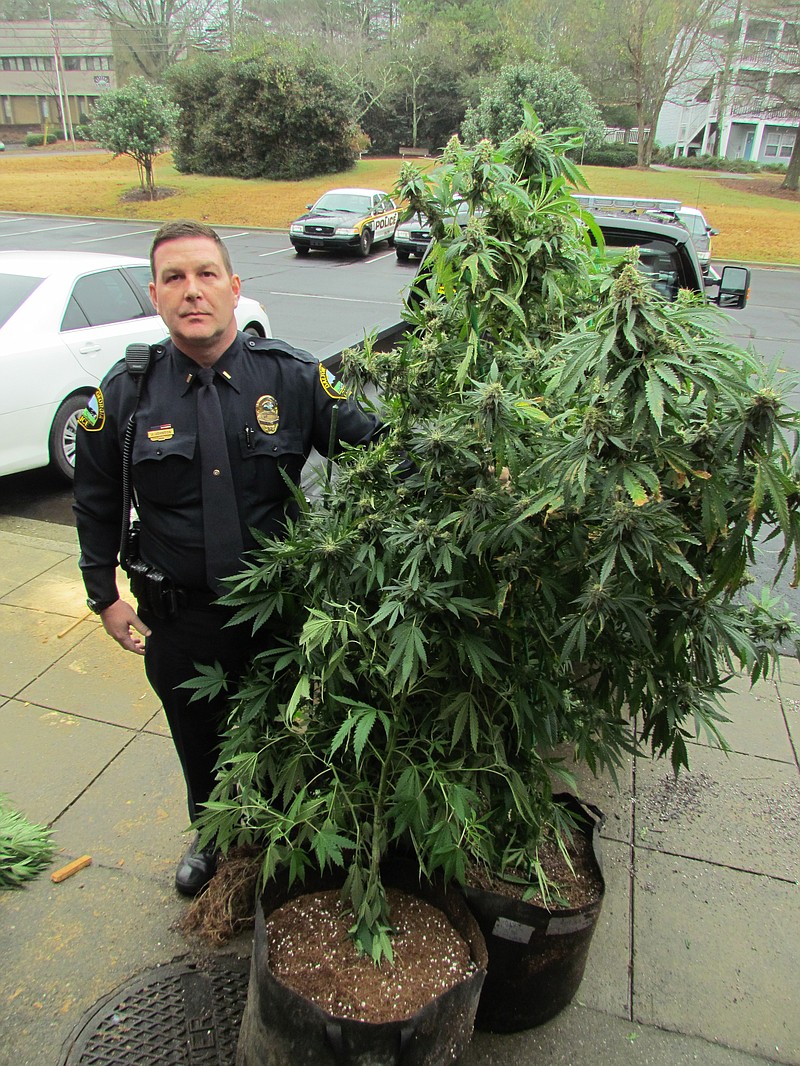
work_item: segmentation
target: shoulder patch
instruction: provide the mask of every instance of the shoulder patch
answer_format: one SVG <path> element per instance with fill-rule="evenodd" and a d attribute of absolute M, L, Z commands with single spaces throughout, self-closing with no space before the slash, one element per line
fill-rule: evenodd
<path fill-rule="evenodd" d="M 105 404 L 102 392 L 99 387 L 88 402 L 86 407 L 82 413 L 78 416 L 77 424 L 87 431 L 94 432 L 101 430 L 105 422 Z"/>
<path fill-rule="evenodd" d="M 334 374 L 321 363 L 319 365 L 319 376 L 321 385 L 326 394 L 334 399 L 345 400 L 348 398 L 347 390 L 344 385 Z"/>

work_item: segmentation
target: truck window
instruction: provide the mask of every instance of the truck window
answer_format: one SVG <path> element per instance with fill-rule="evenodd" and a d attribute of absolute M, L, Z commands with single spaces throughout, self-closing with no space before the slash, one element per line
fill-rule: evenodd
<path fill-rule="evenodd" d="M 679 289 L 686 287 L 698 292 L 697 282 L 685 264 L 678 247 L 667 240 L 603 228 L 607 252 L 612 255 L 616 251 L 639 245 L 639 269 L 653 284 L 656 290 L 670 302 L 676 299 Z"/>

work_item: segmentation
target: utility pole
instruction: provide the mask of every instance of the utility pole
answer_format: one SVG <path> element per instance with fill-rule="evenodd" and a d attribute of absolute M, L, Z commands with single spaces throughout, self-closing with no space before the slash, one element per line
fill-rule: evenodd
<path fill-rule="evenodd" d="M 64 104 L 63 89 L 61 73 L 60 53 L 57 34 L 50 4 L 48 4 L 48 18 L 50 25 L 53 42 L 54 61 L 56 74 L 59 105 L 59 109 L 61 113 L 62 129 L 64 140 L 68 140 L 65 115 L 66 111 Z"/>
<path fill-rule="evenodd" d="M 62 130 L 65 141 L 71 141 L 73 150 L 76 148 L 73 126 L 69 106 L 69 100 L 63 77 L 63 66 L 58 35 L 50 4 L 48 2 L 48 19 L 50 24 L 53 42 L 54 57 L 62 123 Z"/>

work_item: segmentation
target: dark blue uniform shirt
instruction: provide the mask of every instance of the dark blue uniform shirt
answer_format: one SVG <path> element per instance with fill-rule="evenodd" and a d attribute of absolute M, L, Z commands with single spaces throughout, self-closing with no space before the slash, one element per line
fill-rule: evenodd
<path fill-rule="evenodd" d="M 313 357 L 282 342 L 240 335 L 213 367 L 222 409 L 245 549 L 256 546 L 250 528 L 280 537 L 295 505 L 281 470 L 297 485 L 304 465 L 313 447 L 325 457 L 330 447 L 333 412 L 336 407 L 334 455 L 343 444 L 368 444 L 380 430 L 379 422 L 347 398 L 340 382 Z M 131 476 L 141 528 L 140 551 L 142 559 L 164 572 L 178 588 L 206 590 L 200 469 L 196 407 L 197 364 L 168 342 L 154 348 L 136 414 L 136 431 L 132 453 Z M 81 547 L 81 566 L 90 599 L 113 600 L 117 597 L 115 573 L 122 525 L 122 447 L 127 421 L 135 405 L 136 383 L 121 361 L 112 368 L 80 422 L 77 445 L 74 508 Z"/>

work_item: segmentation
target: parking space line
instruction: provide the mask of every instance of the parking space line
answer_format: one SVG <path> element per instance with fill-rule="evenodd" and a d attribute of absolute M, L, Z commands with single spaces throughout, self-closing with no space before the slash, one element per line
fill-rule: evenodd
<path fill-rule="evenodd" d="M 284 292 L 280 291 L 271 291 L 266 295 L 271 296 L 292 297 L 302 299 L 318 300 L 380 306 L 396 306 L 395 302 L 386 300 L 369 300 L 326 295 L 316 294 Z"/>
<path fill-rule="evenodd" d="M 101 237 L 83 239 L 75 242 L 77 244 L 98 242 L 116 239 L 123 239 L 130 236 L 156 232 L 158 227 L 153 227 L 140 231 L 136 231 L 124 232 Z"/>
<path fill-rule="evenodd" d="M 22 216 L 0 219 L 0 225 L 11 224 L 18 223 L 24 221 L 24 217 Z"/>
<path fill-rule="evenodd" d="M 241 237 L 250 235 L 250 231 L 243 231 L 238 233 L 228 235 L 224 235 L 220 234 L 223 240 L 229 240 Z"/>
<path fill-rule="evenodd" d="M 32 234 L 43 232 L 52 232 L 65 229 L 80 228 L 96 225 L 96 222 L 87 222 L 57 226 L 49 226 L 38 229 L 34 229 L 4 233 L 0 236 L 4 238 L 12 236 L 26 236 Z"/>
<path fill-rule="evenodd" d="M 283 253 L 293 251 L 292 245 L 288 247 L 279 249 L 278 250 L 265 253 L 259 253 L 257 257 L 265 257 Z"/>

